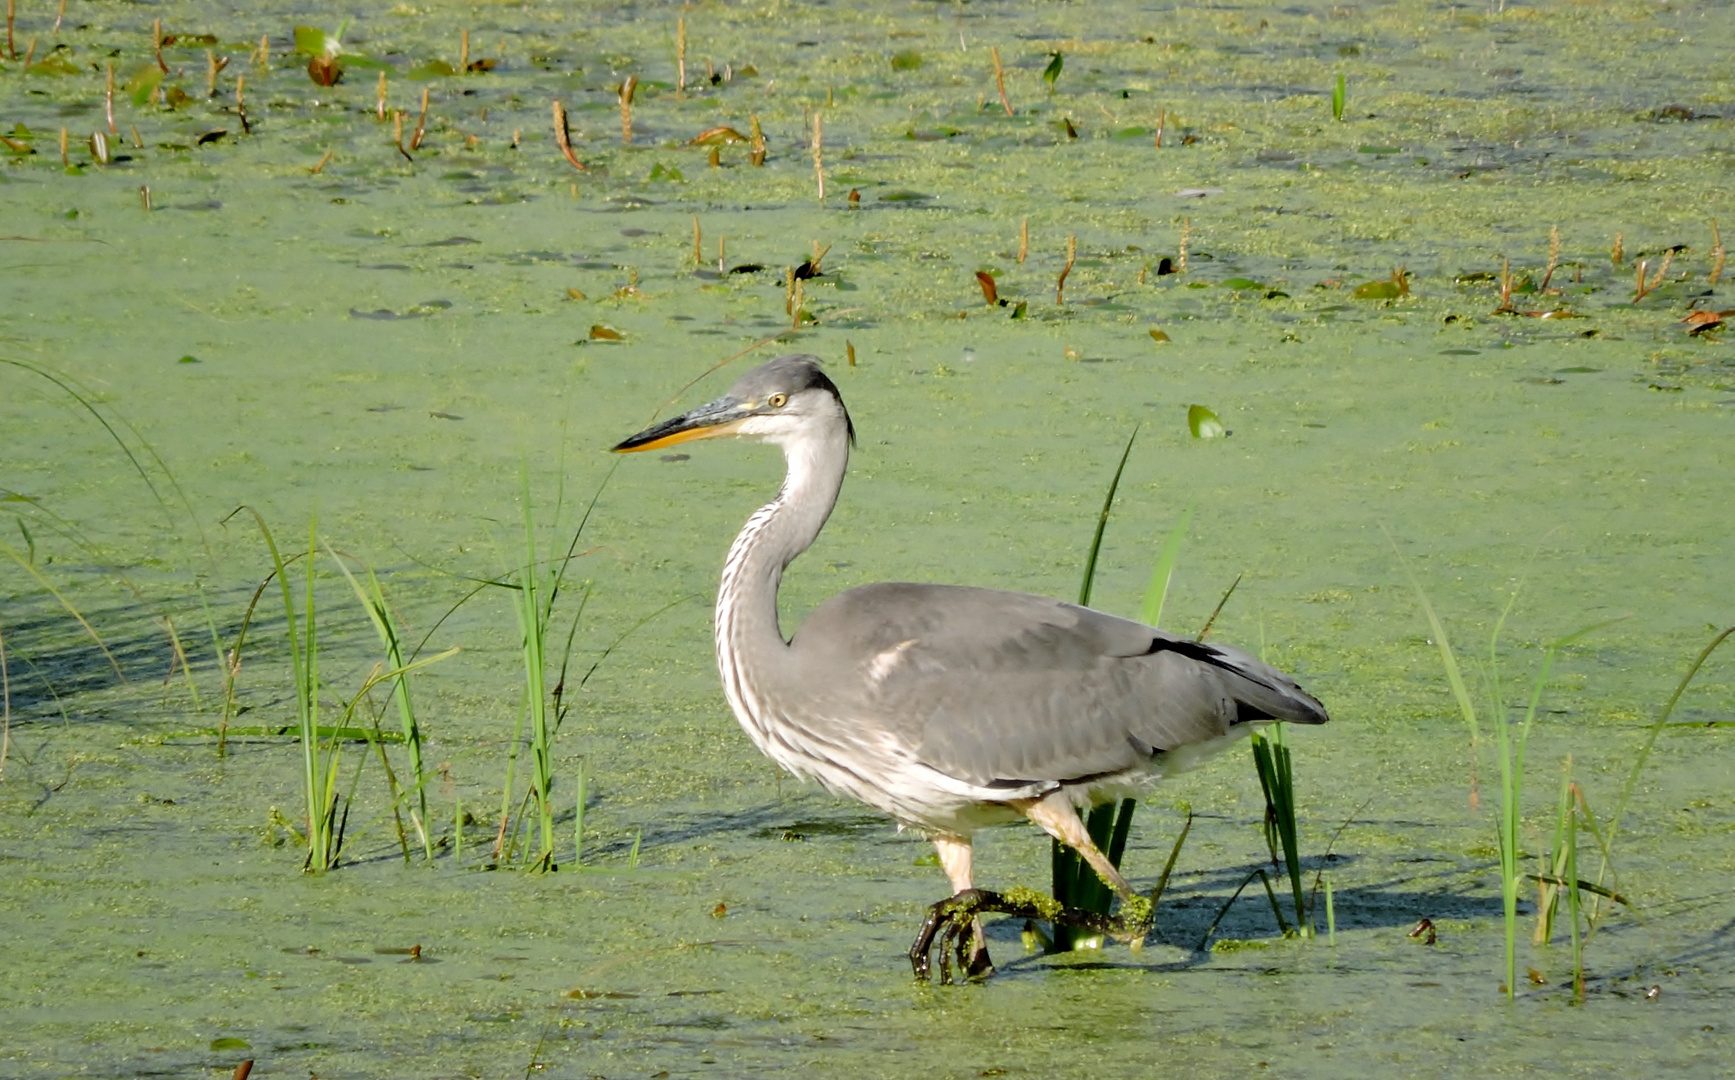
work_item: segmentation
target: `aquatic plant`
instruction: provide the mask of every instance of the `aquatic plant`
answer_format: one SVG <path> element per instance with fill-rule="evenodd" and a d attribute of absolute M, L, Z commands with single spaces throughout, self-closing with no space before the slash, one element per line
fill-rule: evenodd
<path fill-rule="evenodd" d="M 1342 121 L 1347 97 L 1346 77 L 1340 72 L 1336 78 L 1331 99 L 1331 110 L 1334 121 Z"/>
<path fill-rule="evenodd" d="M 1115 899 L 1112 891 L 1074 850 L 1056 840 L 1051 842 L 1051 872 L 1053 897 L 1063 905 L 1106 915 Z M 1115 867 L 1120 867 L 1138 800 L 1127 798 L 1093 807 L 1086 819 L 1087 833 Z M 1141 609 L 1141 620 L 1152 627 L 1158 624 L 1166 594 L 1192 512 L 1189 507 L 1169 533 L 1160 552 Z M 1137 435 L 1137 427 L 1128 440 L 1110 482 L 1096 524 L 1081 583 L 1079 605 L 1088 607 L 1094 584 L 1102 543 L 1116 494 Z M 1054 924 L 1051 948 L 1055 951 L 1069 951 L 1101 940 L 1097 935 L 1079 934 L 1069 927 Z M 1175 844 L 1152 898 L 1153 907 L 1163 891 L 1191 824 L 1191 814 Z"/>
<path fill-rule="evenodd" d="M 1583 627 L 1547 645 L 1532 681 L 1521 720 L 1511 721 L 1500 677 L 1499 641 L 1505 623 L 1517 601 L 1520 589 L 1514 588 L 1490 635 L 1484 679 L 1488 713 L 1494 731 L 1494 750 L 1500 778 L 1496 826 L 1505 944 L 1504 982 L 1501 990 L 1510 998 L 1515 995 L 1518 892 L 1523 875 L 1519 867 L 1521 804 L 1526 747 L 1541 699 L 1561 650 L 1582 638 L 1619 620 L 1609 620 Z M 1445 627 L 1407 562 L 1405 568 L 1425 614 L 1453 696 L 1471 734 L 1473 762 L 1478 755 L 1481 726 L 1476 708 Z M 1477 800 L 1472 772 L 1472 802 Z"/>
<path fill-rule="evenodd" d="M 1294 932 L 1303 937 L 1313 937 L 1313 924 L 1310 906 L 1304 898 L 1303 873 L 1300 863 L 1298 833 L 1291 754 L 1284 741 L 1284 725 L 1276 722 L 1265 732 L 1255 732 L 1250 737 L 1253 759 L 1265 802 L 1264 836 L 1274 867 L 1281 861 L 1290 885 L 1293 904 Z M 1279 928 L 1287 934 L 1290 929 L 1278 911 Z"/>
<path fill-rule="evenodd" d="M 381 590 L 370 572 L 371 591 L 365 590 L 334 551 L 324 549 L 338 564 L 374 620 L 383 614 L 386 620 L 382 635 L 388 641 L 386 662 L 375 665 L 334 724 L 321 724 L 321 686 L 316 584 L 320 545 L 316 515 L 310 515 L 307 548 L 285 559 L 262 515 L 252 507 L 242 507 L 255 521 L 269 553 L 273 569 L 254 594 L 230 654 L 224 720 L 228 718 L 233 701 L 234 677 L 255 607 L 272 580 L 277 581 L 284 608 L 296 707 L 296 736 L 302 755 L 302 791 L 304 810 L 301 828 L 273 813 L 308 848 L 303 870 L 319 873 L 336 867 L 343 848 L 348 821 L 365 758 L 358 762 L 347 792 L 338 790 L 343 743 L 363 740 L 379 750 L 391 789 L 394 814 L 404 796 L 379 745 L 381 740 L 376 715 L 372 729 L 354 726 L 355 715 L 377 685 L 392 683 L 406 731 L 403 739 L 411 748 L 416 794 L 422 791 L 427 779 L 420 760 L 420 730 L 413 713 L 406 678 L 409 673 L 457 654 L 457 647 L 436 655 L 404 662 Z M 302 562 L 302 602 L 298 611 L 289 579 L 290 564 Z M 417 825 L 425 849 L 431 858 L 431 841 L 426 832 L 426 804 L 422 799 Z"/>

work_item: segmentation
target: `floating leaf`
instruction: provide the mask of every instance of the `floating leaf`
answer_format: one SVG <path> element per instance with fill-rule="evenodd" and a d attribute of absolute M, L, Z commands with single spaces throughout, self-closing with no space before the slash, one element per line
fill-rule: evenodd
<path fill-rule="evenodd" d="M 145 106 L 164 78 L 164 72 L 158 67 L 152 65 L 141 69 L 128 81 L 126 88 L 135 106 Z"/>
<path fill-rule="evenodd" d="M 1364 299 L 1397 299 L 1402 295 L 1398 283 L 1388 280 L 1380 280 L 1363 283 L 1354 289 L 1352 295 L 1357 298 Z"/>
<path fill-rule="evenodd" d="M 26 74 L 38 76 L 51 76 L 58 77 L 81 75 L 80 69 L 68 59 L 64 53 L 57 50 L 50 53 L 42 59 L 30 65 L 26 70 Z"/>
<path fill-rule="evenodd" d="M 448 62 L 436 59 L 425 62 L 413 68 L 407 73 L 406 78 L 419 81 L 437 78 L 457 76 L 458 72 L 456 68 Z"/>
<path fill-rule="evenodd" d="M 181 364 L 196 364 L 201 362 L 194 356 L 189 354 L 190 355 L 184 355 L 177 361 Z"/>
<path fill-rule="evenodd" d="M 748 138 L 737 130 L 726 125 L 709 128 L 686 143 L 690 146 L 719 146 L 748 142 Z"/>
<path fill-rule="evenodd" d="M 1149 333 L 1151 337 L 1155 342 L 1162 343 L 1169 343 L 1172 339 L 1162 330 L 1155 328 L 1150 328 Z"/>
<path fill-rule="evenodd" d="M 977 270 L 976 275 L 986 303 L 992 306 L 999 303 L 995 279 L 991 274 L 985 271 Z"/>
<path fill-rule="evenodd" d="M 201 34 L 170 34 L 163 36 L 160 44 L 164 47 L 180 47 L 187 48 L 211 46 L 218 44 L 218 38 L 215 34 L 203 33 Z"/>
<path fill-rule="evenodd" d="M 677 182 L 684 182 L 685 178 L 681 171 L 675 166 L 655 163 L 646 178 L 650 181 Z"/>
<path fill-rule="evenodd" d="M 903 50 L 893 54 L 890 61 L 893 71 L 907 71 L 919 69 L 923 64 L 923 58 L 919 51 L 913 50 Z"/>
<path fill-rule="evenodd" d="M 586 299 L 586 295 L 576 288 L 569 288 L 565 291 L 571 299 L 577 301 L 582 301 Z"/>
<path fill-rule="evenodd" d="M 331 34 L 317 27 L 305 26 L 295 26 L 294 31 L 295 53 L 312 57 L 336 57 L 342 50 L 342 45 L 337 35 Z"/>
<path fill-rule="evenodd" d="M 1264 284 L 1244 277 L 1234 277 L 1225 280 L 1221 283 L 1223 287 L 1238 291 L 1265 291 L 1268 287 Z"/>
<path fill-rule="evenodd" d="M 1221 438 L 1228 434 L 1224 426 L 1214 411 L 1204 405 L 1190 405 L 1188 411 L 1188 425 L 1193 437 L 1203 439 Z"/>
<path fill-rule="evenodd" d="M 1010 318 L 1015 319 L 1024 319 L 1027 317 L 1028 301 L 1019 301 L 1014 306 Z"/>
<path fill-rule="evenodd" d="M 1051 55 L 1050 61 L 1042 73 L 1042 77 L 1052 95 L 1056 81 L 1062 72 L 1064 64 L 1063 53 L 1055 50 Z"/>
<path fill-rule="evenodd" d="M 251 1049 L 250 1043 L 240 1037 L 222 1037 L 211 1041 L 209 1048 L 213 1051 L 244 1050 Z"/>
<path fill-rule="evenodd" d="M 170 108 L 180 108 L 192 103 L 193 99 L 179 85 L 170 88 L 163 94 L 163 99 Z"/>
<path fill-rule="evenodd" d="M 620 331 L 603 324 L 593 324 L 589 331 L 589 339 L 593 341 L 624 341 L 624 336 Z"/>

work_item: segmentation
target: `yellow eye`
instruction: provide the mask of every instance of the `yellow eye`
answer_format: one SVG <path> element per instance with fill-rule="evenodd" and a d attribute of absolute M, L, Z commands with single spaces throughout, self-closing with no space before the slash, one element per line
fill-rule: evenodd
<path fill-rule="evenodd" d="M 782 408 L 787 402 L 788 398 L 786 394 L 780 393 L 774 393 L 768 397 L 767 402 L 772 408 Z"/>

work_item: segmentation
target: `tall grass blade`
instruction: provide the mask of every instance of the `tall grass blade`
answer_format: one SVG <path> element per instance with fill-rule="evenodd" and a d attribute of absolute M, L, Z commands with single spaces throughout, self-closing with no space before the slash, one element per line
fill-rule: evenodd
<path fill-rule="evenodd" d="M 1282 861 L 1290 883 L 1296 929 L 1302 937 L 1312 937 L 1312 923 L 1304 897 L 1295 808 L 1291 754 L 1283 741 L 1282 724 L 1273 724 L 1269 736 L 1256 732 L 1251 737 L 1255 764 L 1266 803 L 1266 839 L 1275 865 L 1281 847 Z"/>
<path fill-rule="evenodd" d="M 123 683 L 127 681 L 124 673 L 105 641 L 79 610 L 62 592 L 46 579 L 36 566 L 9 545 L 0 544 L 0 551 L 10 558 L 58 602 L 75 619 L 101 651 L 110 664 L 116 675 Z"/>
<path fill-rule="evenodd" d="M 1161 625 L 1161 618 L 1171 580 L 1194 509 L 1190 505 L 1181 515 L 1166 537 L 1153 568 L 1152 574 L 1141 606 L 1140 620 L 1148 626 L 1157 627 Z"/>
<path fill-rule="evenodd" d="M 386 653 L 386 662 L 390 669 L 398 673 L 392 680 L 392 692 L 410 762 L 411 790 L 417 803 L 411 810 L 411 818 L 426 861 L 432 862 L 434 855 L 428 812 L 426 788 L 429 778 L 424 767 L 421 729 L 415 713 L 406 674 L 407 669 L 392 613 L 376 576 L 371 568 L 366 568 L 367 582 L 365 587 L 339 555 L 327 545 L 327 552 L 337 564 L 366 612 Z M 385 764 L 383 747 L 380 753 Z"/>
<path fill-rule="evenodd" d="M 1093 537 L 1087 556 L 1079 594 L 1079 605 L 1088 607 L 1094 584 L 1100 550 L 1118 487 L 1138 433 L 1136 425 L 1126 444 L 1113 475 L 1097 520 Z"/>
<path fill-rule="evenodd" d="M 1657 739 L 1687 687 L 1703 665 L 1721 644 L 1735 634 L 1735 625 L 1718 633 L 1701 651 L 1689 665 L 1657 718 L 1651 725 L 1639 753 L 1636 757 L 1624 783 L 1613 814 L 1606 829 L 1607 847 L 1611 850 L 1619 833 L 1630 798 Z"/>

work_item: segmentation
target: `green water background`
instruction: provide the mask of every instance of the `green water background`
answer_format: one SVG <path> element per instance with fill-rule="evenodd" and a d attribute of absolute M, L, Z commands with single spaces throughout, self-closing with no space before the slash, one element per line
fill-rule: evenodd
<path fill-rule="evenodd" d="M 1711 1074 L 1727 1055 L 1729 802 L 1723 729 L 1735 691 L 1726 661 L 1690 692 L 1634 797 L 1619 868 L 1644 917 L 1613 920 L 1591 944 L 1589 1001 L 1569 1006 L 1563 948 L 1521 954 L 1548 981 L 1503 1004 L 1491 816 L 1468 806 L 1470 748 L 1391 542 L 1408 556 L 1464 648 L 1476 651 L 1520 577 L 1509 674 L 1522 679 L 1542 642 L 1613 615 L 1629 616 L 1566 654 L 1531 751 L 1534 849 L 1565 754 L 1604 814 L 1651 718 L 1693 652 L 1730 618 L 1729 498 L 1735 370 L 1719 334 L 1687 335 L 1687 308 L 1735 306 L 1709 281 L 1712 218 L 1733 224 L 1727 4 L 882 5 L 140 7 L 73 0 L 57 39 L 47 10 L 20 8 L 17 44 L 64 42 L 68 74 L 0 72 L 0 128 L 36 152 L 4 154 L 0 353 L 71 376 L 149 441 L 192 504 L 160 506 L 89 415 L 32 373 L 0 370 L 0 484 L 71 522 L 95 554 L 35 526 L 37 569 L 92 617 L 129 676 L 123 685 L 37 580 L 8 559 L 0 593 L 12 673 L 13 738 L 0 795 L 0 1074 L 178 1076 L 257 1058 L 256 1075 L 588 1075 L 1141 1076 L 1181 1066 L 1205 1075 L 1456 1075 L 1623 1069 Z M 362 782 L 350 865 L 310 879 L 268 811 L 295 817 L 297 749 L 243 739 L 221 760 L 178 677 L 158 617 L 201 639 L 200 587 L 227 634 L 270 565 L 251 525 L 217 522 L 244 503 L 292 538 L 315 512 L 330 544 L 377 568 L 417 639 L 468 587 L 513 565 L 521 462 L 546 522 L 565 477 L 564 527 L 616 464 L 602 453 L 709 366 L 788 326 L 782 270 L 831 245 L 804 297 L 817 322 L 692 388 L 693 404 L 778 347 L 828 360 L 863 436 L 836 516 L 784 586 L 787 625 L 839 588 L 893 578 L 1073 594 L 1097 503 L 1123 438 L 1143 424 L 1107 543 L 1096 602 L 1131 614 L 1162 536 L 1197 504 L 1165 624 L 1196 630 L 1236 573 L 1247 575 L 1212 636 L 1265 650 L 1331 706 L 1333 725 L 1294 736 L 1307 854 L 1334 845 L 1338 944 L 1282 942 L 1261 897 L 1240 900 L 1219 932 L 1245 948 L 1191 949 L 1237 881 L 1263 858 L 1258 789 L 1243 752 L 1174 782 L 1143 810 L 1126 865 L 1148 887 L 1189 803 L 1199 815 L 1151 948 L 1021 960 L 1015 926 L 994 931 L 1001 978 L 964 991 L 913 988 L 901 957 L 923 908 L 945 890 L 918 837 L 777 774 L 735 729 L 714 683 L 707 602 L 727 539 L 779 479 L 771 451 L 706 445 L 686 460 L 628 459 L 602 490 L 579 573 L 596 582 L 577 647 L 589 659 L 662 604 L 692 596 L 619 646 L 589 682 L 558 749 L 563 800 L 583 758 L 591 775 L 587 873 L 540 876 L 401 866 L 377 775 Z M 443 778 L 433 802 L 493 812 L 521 679 L 507 603 L 485 595 L 443 625 L 431 644 L 465 649 L 416 685 Z M 407 162 L 374 116 L 374 69 L 318 89 L 287 50 L 292 26 L 353 19 L 345 44 L 390 62 L 390 106 L 415 114 L 430 89 L 427 143 Z M 129 102 L 157 17 L 167 32 L 213 34 L 230 64 L 206 103 L 204 47 L 165 49 L 172 84 L 200 99 L 173 110 Z M 376 658 L 369 631 L 337 578 L 325 594 L 329 694 L 351 694 Z M 291 721 L 287 654 L 267 620 L 242 666 L 243 723 Z M 1047 842 L 1019 829 L 982 837 L 984 883 L 1042 883 Z M 1560 295 L 1517 294 L 1517 308 L 1579 319 L 1493 315 L 1501 259 L 1539 283 L 1553 224 L 1561 230 Z M 715 170 L 687 139 L 753 114 L 770 143 L 763 169 L 727 145 Z M 90 162 L 110 54 L 122 88 L 110 166 Z M 731 81 L 674 92 L 675 19 L 686 17 L 689 78 L 729 65 Z M 491 73 L 410 81 L 428 59 L 456 63 L 460 28 Z M 1634 305 L 1632 264 L 1679 244 L 1665 285 Z M 554 98 L 568 106 L 582 176 L 558 156 L 547 117 Z M 613 85 L 638 74 L 634 146 L 622 147 Z M 1232 434 L 1201 443 L 1185 427 L 1188 404 L 1214 407 Z M 1350 294 L 1402 266 L 1413 295 L 1390 303 Z M 822 115 L 828 198 L 817 200 L 808 123 Z M 988 47 L 999 48 L 1016 117 L 999 108 Z M 982 303 L 978 268 L 1028 315 Z M 207 705 L 220 679 L 205 646 L 193 657 Z M 1079 247 L 1061 308 L 1053 300 L 1069 234 Z M 1066 57 L 1052 97 L 1038 75 L 1054 49 Z M 1431 949 L 1404 936 L 1424 916 L 1441 928 Z M 1188 273 L 1157 275 L 1186 232 Z M 1330 85 L 1347 78 L 1345 121 L 1330 119 Z M 271 35 L 269 70 L 247 65 L 260 32 Z M 234 111 L 243 72 L 251 136 Z"/>

